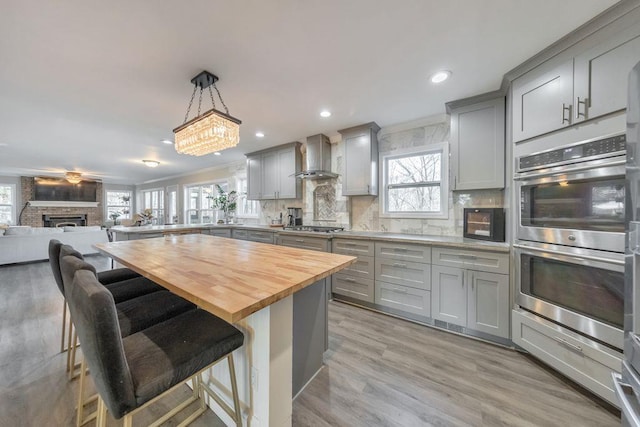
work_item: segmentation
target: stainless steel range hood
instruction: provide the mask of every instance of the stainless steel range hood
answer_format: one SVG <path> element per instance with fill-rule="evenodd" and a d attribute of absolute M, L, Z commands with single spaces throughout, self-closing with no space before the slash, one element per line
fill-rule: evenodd
<path fill-rule="evenodd" d="M 321 179 L 336 178 L 338 174 L 331 172 L 331 145 L 328 137 L 323 134 L 318 134 L 307 138 L 306 147 L 306 160 L 304 170 L 295 175 L 297 178 L 312 179 Z"/>

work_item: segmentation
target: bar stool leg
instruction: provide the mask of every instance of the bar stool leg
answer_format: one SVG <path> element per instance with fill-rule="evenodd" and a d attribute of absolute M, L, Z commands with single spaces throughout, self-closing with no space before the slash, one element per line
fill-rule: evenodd
<path fill-rule="evenodd" d="M 242 427 L 242 420 L 239 401 L 237 383 L 236 379 L 234 362 L 232 353 L 229 353 L 227 357 L 228 361 L 231 381 L 233 398 L 234 402 L 235 415 L 235 419 L 237 426 Z"/>
<path fill-rule="evenodd" d="M 72 371 L 71 360 L 71 353 L 73 334 L 73 326 L 71 316 L 69 315 L 68 327 L 67 334 L 68 332 L 67 339 L 67 372 L 71 372 Z"/>
<path fill-rule="evenodd" d="M 70 357 L 69 366 L 70 366 L 69 373 L 69 378 L 70 380 L 74 379 L 76 375 L 75 376 L 76 364 L 75 365 L 76 357 L 76 350 L 78 346 L 78 340 L 77 333 L 74 329 L 72 343 L 72 347 L 69 348 Z"/>
<path fill-rule="evenodd" d="M 106 406 L 102 398 L 98 396 L 98 403 L 97 414 L 96 427 L 106 427 L 106 419 L 107 411 Z M 127 417 L 125 417 L 125 422 L 124 427 L 131 427 L 130 418 L 129 419 L 129 424 L 126 424 L 127 420 Z"/>
<path fill-rule="evenodd" d="M 65 344 L 66 323 L 67 308 L 67 304 L 65 300 L 63 300 L 63 312 L 62 325 L 61 346 L 60 351 L 61 353 L 65 351 L 64 342 Z"/>

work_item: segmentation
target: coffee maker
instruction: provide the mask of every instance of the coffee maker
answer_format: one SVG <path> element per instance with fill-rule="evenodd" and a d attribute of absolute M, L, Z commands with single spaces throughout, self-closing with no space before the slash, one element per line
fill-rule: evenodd
<path fill-rule="evenodd" d="M 287 218 L 287 226 L 290 227 L 301 226 L 302 224 L 302 208 L 290 207 L 287 208 L 288 213 Z"/>

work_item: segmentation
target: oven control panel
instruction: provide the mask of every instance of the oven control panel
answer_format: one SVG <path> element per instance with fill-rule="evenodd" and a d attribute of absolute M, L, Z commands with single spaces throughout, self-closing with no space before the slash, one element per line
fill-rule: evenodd
<path fill-rule="evenodd" d="M 518 167 L 518 171 L 522 171 L 527 170 L 579 162 L 590 160 L 611 155 L 625 154 L 626 135 L 623 134 L 592 141 L 575 144 L 552 150 L 521 157 L 519 158 Z"/>

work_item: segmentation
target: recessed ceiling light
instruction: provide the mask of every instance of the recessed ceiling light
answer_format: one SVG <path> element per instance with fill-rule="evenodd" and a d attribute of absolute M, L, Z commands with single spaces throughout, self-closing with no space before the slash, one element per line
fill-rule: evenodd
<path fill-rule="evenodd" d="M 172 145 L 174 142 L 170 140 L 166 139 L 164 139 L 160 141 L 165 144 Z"/>
<path fill-rule="evenodd" d="M 451 72 L 446 70 L 445 70 L 434 73 L 430 78 L 431 82 L 436 84 L 439 83 L 443 82 L 448 79 L 451 75 Z"/>
<path fill-rule="evenodd" d="M 320 112 L 320 116 L 324 118 L 327 118 L 331 116 L 331 112 L 327 110 L 324 110 Z"/>
<path fill-rule="evenodd" d="M 157 167 L 160 163 L 159 161 L 151 160 L 142 160 L 143 163 L 148 167 L 153 168 Z"/>
<path fill-rule="evenodd" d="M 213 154 L 216 156 L 220 156 L 221 154 L 221 152 L 214 152 Z"/>
<path fill-rule="evenodd" d="M 263 132 L 256 132 L 255 136 L 259 138 L 263 138 L 265 136 Z"/>

